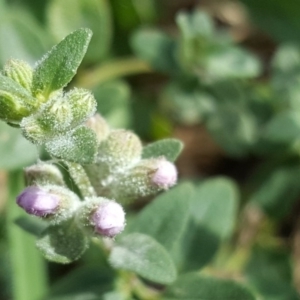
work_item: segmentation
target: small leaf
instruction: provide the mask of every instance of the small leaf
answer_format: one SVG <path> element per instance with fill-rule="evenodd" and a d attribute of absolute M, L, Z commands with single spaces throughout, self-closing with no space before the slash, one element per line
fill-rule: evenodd
<path fill-rule="evenodd" d="M 197 273 L 190 273 L 179 277 L 177 281 L 167 288 L 162 298 L 164 300 L 254 300 L 257 298 L 246 287 L 233 281 L 220 279 L 209 277 L 204 276 Z"/>
<path fill-rule="evenodd" d="M 96 299 L 100 299 L 100 294 L 107 292 L 112 289 L 114 276 L 113 270 L 107 267 L 103 266 L 99 266 L 98 261 L 93 265 L 86 265 L 82 267 L 76 268 L 67 274 L 67 276 L 63 276 L 61 279 L 55 282 L 50 291 L 48 297 L 46 297 L 47 300 L 58 299 L 65 299 L 62 297 L 70 297 L 70 299 L 76 299 L 76 296 L 84 294 L 96 295 L 95 296 Z M 81 298 L 85 300 L 87 298 Z"/>
<path fill-rule="evenodd" d="M 45 258 L 51 261 L 59 263 L 69 263 L 73 261 L 78 259 L 84 252 L 88 246 L 88 241 L 86 236 L 76 225 L 73 220 L 69 220 L 64 223 L 62 223 L 56 226 L 50 226 L 43 232 L 41 236 L 37 241 L 36 245 L 42 252 Z"/>
<path fill-rule="evenodd" d="M 259 61 L 254 55 L 247 51 L 243 49 L 237 47 L 231 46 L 224 46 L 226 47 L 221 47 L 217 50 L 213 51 L 209 54 L 205 63 L 205 66 L 207 69 L 208 76 L 211 76 L 211 78 L 219 80 L 230 78 L 248 78 L 255 77 L 259 75 L 261 71 L 261 66 Z"/>
<path fill-rule="evenodd" d="M 48 33 L 35 18 L 32 14 L 32 11 L 27 10 L 23 7 L 17 5 L 13 7 L 7 6 L 4 11 L 1 7 L 0 28 L 0 66 L 3 66 L 6 61 L 12 58 L 24 60 L 32 64 L 45 52 L 51 39 Z M 38 6 L 36 2 L 34 6 Z"/>
<path fill-rule="evenodd" d="M 36 236 L 40 236 L 43 231 L 48 227 L 48 224 L 37 218 L 33 216 L 19 216 L 15 221 L 16 224 L 24 230 L 31 234 L 32 234 Z"/>
<path fill-rule="evenodd" d="M 190 184 L 182 183 L 168 192 L 159 196 L 144 209 L 138 216 L 134 223 L 130 226 L 134 232 L 138 232 L 146 234 L 154 238 L 168 250 L 171 250 L 182 234 L 187 223 L 190 210 L 190 202 L 193 190 Z"/>
<path fill-rule="evenodd" d="M 174 73 L 178 67 L 176 65 L 174 52 L 175 46 L 175 41 L 163 32 L 157 30 L 151 29 L 143 29 L 135 32 L 132 37 L 131 42 L 132 47 L 135 53 L 140 57 L 148 62 L 154 67 L 158 70 L 162 71 L 166 71 Z"/>
<path fill-rule="evenodd" d="M 74 76 L 85 54 L 92 35 L 92 33 L 89 29 L 83 28 L 73 32 L 58 44 L 51 49 L 42 59 L 38 64 L 33 74 L 33 91 L 35 95 L 42 94 L 46 99 L 51 92 L 62 88 L 67 85 Z"/>
<path fill-rule="evenodd" d="M 112 250 L 109 260 L 113 267 L 122 269 L 134 272 L 146 279 L 157 283 L 166 284 L 173 282 L 176 278 L 176 270 L 173 262 L 164 248 L 150 236 L 138 233 L 134 233 L 122 238 Z"/>
<path fill-rule="evenodd" d="M 300 192 L 299 180 L 298 179 L 300 175 L 300 164 L 286 164 L 279 166 L 270 168 L 269 170 L 262 170 L 261 174 L 257 173 L 253 182 L 255 189 L 249 201 L 259 206 L 269 215 L 274 218 L 282 218 L 288 214 L 291 210 L 295 201 L 299 198 Z"/>
<path fill-rule="evenodd" d="M 194 200 L 192 204 L 191 211 L 194 219 L 197 224 L 200 224 L 215 234 L 221 239 L 225 239 L 231 236 L 235 225 L 237 214 L 239 196 L 237 187 L 233 181 L 224 177 L 225 178 L 220 177 L 218 178 L 210 179 L 201 184 L 196 190 Z"/>
<path fill-rule="evenodd" d="M 96 134 L 90 129 L 86 127 L 82 126 L 65 135 L 61 135 L 50 141 L 46 143 L 46 149 L 52 156 L 81 164 L 85 164 L 92 163 L 97 150 L 97 143 Z"/>
<path fill-rule="evenodd" d="M 294 142 L 298 138 L 300 138 L 300 113 L 293 111 L 286 111 L 274 116 L 271 120 L 267 125 L 264 134 L 265 138 L 271 141 L 276 142 L 286 143 L 290 143 Z"/>
<path fill-rule="evenodd" d="M 166 159 L 172 162 L 176 160 L 183 148 L 183 143 L 180 141 L 176 139 L 165 139 L 153 143 L 146 146 L 143 150 L 142 157 L 143 159 L 152 158 L 156 158 L 161 156 L 165 156 Z"/>
<path fill-rule="evenodd" d="M 93 88 L 93 92 L 97 101 L 97 110 L 101 115 L 105 117 L 106 121 L 114 128 L 121 128 L 128 127 L 131 121 L 131 114 L 130 103 L 129 98 L 130 100 L 131 93 L 129 85 L 125 81 L 117 80 L 115 81 L 111 81 L 97 86 Z"/>
<path fill-rule="evenodd" d="M 245 271 L 245 275 L 246 275 L 249 283 L 256 288 L 264 299 L 289 300 L 296 300 L 300 298 L 293 285 L 291 258 L 288 251 L 277 246 L 276 248 L 255 248 L 252 252 L 251 257 Z"/>
<path fill-rule="evenodd" d="M 93 32 L 93 38 L 87 51 L 84 61 L 90 64 L 98 62 L 108 55 L 112 37 L 112 23 L 110 9 L 110 3 L 105 0 L 66 0 L 62 1 L 58 0 L 50 0 L 47 12 L 49 27 L 54 36 L 59 40 L 69 33 L 81 27 L 89 27 Z"/>

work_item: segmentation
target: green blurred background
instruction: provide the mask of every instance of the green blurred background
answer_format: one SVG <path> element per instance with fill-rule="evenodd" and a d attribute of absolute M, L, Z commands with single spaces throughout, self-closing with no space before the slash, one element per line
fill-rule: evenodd
<path fill-rule="evenodd" d="M 146 143 L 167 137 L 180 138 L 186 146 L 177 163 L 181 180 L 200 182 L 214 176 L 228 176 L 239 185 L 241 197 L 235 228 L 213 260 L 209 271 L 222 277 L 237 278 L 244 277 L 267 300 L 288 300 L 299 299 L 300 283 L 300 30 L 300 0 L 281 1 L 277 0 L 205 0 L 199 1 L 180 0 L 0 0 L 0 67 L 10 58 L 24 59 L 33 65 L 48 50 L 70 32 L 81 27 L 89 27 L 94 33 L 88 52 L 76 77 L 70 85 L 92 89 L 98 103 L 98 112 L 105 116 L 112 127 L 133 129 Z M 24 140 L 16 129 L 9 127 L 2 122 L 0 126 L 0 299 L 14 299 L 13 283 L 16 272 L 25 272 L 29 277 L 34 270 L 28 257 L 26 266 L 15 259 L 34 251 L 26 247 L 34 241 L 13 224 L 14 212 L 10 207 L 14 197 L 19 192 L 20 170 L 38 159 L 38 149 Z M 71 283 L 74 277 L 84 278 L 85 270 L 73 274 L 81 264 L 92 264 L 95 253 L 91 250 L 80 263 L 68 266 L 39 263 L 38 268 L 46 268 L 53 291 L 49 299 L 67 299 L 55 294 L 63 286 L 75 291 Z M 97 282 L 109 278 L 101 275 L 89 281 L 92 291 Z M 45 288 L 47 280 L 41 279 L 36 285 Z M 144 203 L 129 208 L 135 213 Z M 85 295 L 82 300 L 95 299 Z M 107 265 L 103 262 L 103 274 Z M 8 182 L 11 188 L 8 194 Z"/>

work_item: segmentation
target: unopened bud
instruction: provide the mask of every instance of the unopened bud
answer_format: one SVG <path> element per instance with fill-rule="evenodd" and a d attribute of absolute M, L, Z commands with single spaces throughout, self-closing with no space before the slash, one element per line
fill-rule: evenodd
<path fill-rule="evenodd" d="M 77 212 L 78 218 L 80 222 L 89 233 L 111 238 L 115 236 L 123 231 L 126 223 L 125 220 L 125 213 L 121 205 L 114 201 L 104 198 L 99 197 L 97 198 L 93 198 L 87 199 L 81 208 Z"/>
<path fill-rule="evenodd" d="M 71 126 L 74 127 L 80 125 L 93 115 L 95 114 L 96 110 L 97 103 L 94 97 L 89 91 L 84 89 L 74 88 L 64 96 L 66 100 L 70 105 L 72 112 L 73 117 Z"/>
<path fill-rule="evenodd" d="M 37 104 L 36 101 L 29 92 L 10 78 L 0 74 L 0 118 L 9 123 L 19 124 L 22 119 L 27 116 L 36 111 Z"/>
<path fill-rule="evenodd" d="M 166 160 L 162 159 L 158 161 L 157 168 L 153 175 L 152 176 L 152 183 L 164 189 L 167 189 L 172 186 L 177 182 L 177 170 L 175 166 L 170 162 Z"/>
<path fill-rule="evenodd" d="M 44 190 L 36 186 L 30 186 L 23 191 L 17 198 L 17 204 L 24 209 L 27 213 L 41 217 L 44 217 L 50 214 L 54 214 L 59 206 L 59 198 L 57 195 L 51 194 Z"/>
<path fill-rule="evenodd" d="M 108 135 L 110 130 L 108 125 L 104 118 L 99 114 L 97 112 L 95 115 L 89 118 L 86 122 L 86 126 L 90 128 L 96 133 L 97 139 L 99 143 L 105 139 L 106 139 Z"/>
<path fill-rule="evenodd" d="M 47 220 L 52 224 L 58 224 L 63 221 L 64 221 L 72 216 L 80 203 L 79 199 L 74 193 L 67 189 L 59 186 L 53 185 L 46 185 L 44 186 L 31 186 L 26 188 L 17 198 L 17 204 L 21 207 L 28 213 L 36 216 L 41 217 Z"/>
<path fill-rule="evenodd" d="M 30 65 L 28 64 L 24 61 L 15 59 L 11 59 L 5 64 L 3 72 L 4 74 L 5 75 L 13 80 L 29 91 L 31 91 L 32 79 L 33 71 Z"/>
<path fill-rule="evenodd" d="M 121 171 L 130 168 L 134 164 L 138 162 L 141 156 L 142 150 L 142 145 L 140 139 L 133 133 L 129 131 L 125 130 L 112 130 L 108 136 L 106 140 L 102 141 L 100 145 L 98 150 L 98 154 L 97 163 L 105 165 L 112 171 Z"/>
<path fill-rule="evenodd" d="M 23 120 L 21 124 L 25 137 L 34 143 L 41 144 L 58 134 L 63 133 L 76 127 L 85 122 L 87 118 L 94 114 L 96 107 L 96 102 L 93 96 L 88 91 L 81 89 L 74 89 L 65 95 L 61 92 L 54 93 L 51 99 L 42 106 L 37 113 Z"/>
<path fill-rule="evenodd" d="M 63 177 L 59 169 L 55 165 L 43 162 L 39 162 L 39 163 L 26 168 L 24 170 L 25 177 L 27 186 L 37 184 L 44 185 L 49 184 L 53 184 L 63 186 L 65 185 Z"/>
<path fill-rule="evenodd" d="M 92 219 L 95 225 L 95 230 L 103 236 L 112 237 L 120 233 L 124 230 L 125 224 L 125 214 L 123 209 L 121 205 L 113 201 L 103 202 L 93 215 Z"/>
<path fill-rule="evenodd" d="M 110 188 L 112 194 L 108 196 L 124 201 L 131 201 L 141 197 L 150 195 L 162 190 L 167 189 L 176 184 L 177 178 L 177 172 L 175 166 L 162 157 L 157 159 L 145 159 L 140 161 L 140 162 L 127 172 L 119 176 L 118 180 L 116 180 Z"/>

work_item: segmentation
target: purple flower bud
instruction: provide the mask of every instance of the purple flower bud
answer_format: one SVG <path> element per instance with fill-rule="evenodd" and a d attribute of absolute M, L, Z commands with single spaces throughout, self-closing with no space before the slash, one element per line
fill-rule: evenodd
<path fill-rule="evenodd" d="M 112 201 L 107 201 L 102 203 L 101 203 L 96 212 L 92 215 L 92 219 L 95 225 L 95 230 L 103 236 L 112 237 L 122 232 L 125 226 L 125 213 L 121 205 L 116 202 Z"/>
<path fill-rule="evenodd" d="M 164 159 L 163 159 L 158 162 L 157 170 L 156 170 L 152 177 L 152 182 L 158 186 L 164 188 L 162 189 L 167 189 L 175 184 L 177 180 L 177 171 L 175 165 L 168 161 Z"/>
<path fill-rule="evenodd" d="M 17 198 L 17 204 L 24 209 L 27 213 L 41 217 L 43 217 L 49 214 L 54 214 L 59 204 L 59 197 L 46 191 L 39 187 L 35 186 L 30 186 L 25 189 Z"/>

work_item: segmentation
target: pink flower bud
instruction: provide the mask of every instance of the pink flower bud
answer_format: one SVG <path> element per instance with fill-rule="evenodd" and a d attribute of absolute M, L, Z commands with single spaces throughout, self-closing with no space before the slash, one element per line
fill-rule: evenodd
<path fill-rule="evenodd" d="M 156 170 L 152 177 L 152 182 L 158 186 L 164 188 L 162 189 L 167 189 L 175 184 L 177 180 L 177 171 L 175 165 L 170 162 L 166 160 L 163 159 L 158 162 L 157 170 Z"/>
<path fill-rule="evenodd" d="M 92 219 L 95 225 L 95 230 L 103 236 L 112 237 L 122 232 L 125 226 L 125 213 L 121 205 L 116 202 L 112 201 L 108 201 L 100 204 L 99 208 L 95 212 L 92 217 Z"/>
<path fill-rule="evenodd" d="M 27 213 L 41 217 L 43 217 L 49 214 L 54 214 L 59 204 L 59 196 L 49 193 L 41 188 L 36 186 L 30 186 L 25 189 L 17 198 L 17 204 L 24 209 Z"/>

